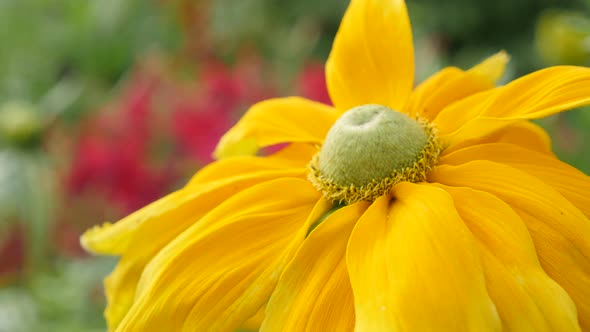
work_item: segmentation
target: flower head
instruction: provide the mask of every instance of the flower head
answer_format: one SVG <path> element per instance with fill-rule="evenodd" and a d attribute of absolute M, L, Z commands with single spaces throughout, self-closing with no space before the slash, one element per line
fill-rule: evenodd
<path fill-rule="evenodd" d="M 221 140 L 215 154 L 220 160 L 204 168 L 183 188 L 116 223 L 87 231 L 81 242 L 93 252 L 122 256 L 118 266 L 105 282 L 109 304 L 106 314 L 112 331 L 231 331 L 261 310 L 265 310 L 261 331 L 451 331 L 532 330 L 580 331 L 590 329 L 590 178 L 552 155 L 547 133 L 527 120 L 543 117 L 590 103 L 590 68 L 561 66 L 541 70 L 500 87 L 494 87 L 508 59 L 502 51 L 466 72 L 455 67 L 445 68 L 415 88 L 412 37 L 405 3 L 401 0 L 352 0 L 344 17 L 326 65 L 326 79 L 333 107 L 297 97 L 267 100 L 254 105 Z M 260 148 L 288 142 L 288 147 L 268 157 L 255 156 Z"/>

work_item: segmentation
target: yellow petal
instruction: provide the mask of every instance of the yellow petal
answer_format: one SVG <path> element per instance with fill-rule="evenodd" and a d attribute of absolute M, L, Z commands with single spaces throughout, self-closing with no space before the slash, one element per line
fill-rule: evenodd
<path fill-rule="evenodd" d="M 383 105 L 401 111 L 413 87 L 414 71 L 414 59 L 411 28 L 404 0 L 352 0 L 343 18 L 326 65 L 326 77 L 328 89 L 332 100 L 337 109 L 342 112 L 359 105 L 374 103 Z"/>
<path fill-rule="evenodd" d="M 284 148 L 280 151 L 268 157 L 243 156 L 224 159 L 209 164 L 198 171 L 185 187 L 190 188 L 212 182 L 241 175 L 264 172 L 282 172 L 289 169 L 302 171 L 306 168 L 313 156 L 318 151 L 317 147 L 308 144 L 300 143 L 294 143 Z"/>
<path fill-rule="evenodd" d="M 441 112 L 435 121 L 441 134 L 450 145 L 461 144 L 484 136 L 519 120 L 540 118 L 585 105 L 590 104 L 590 68 L 567 66 L 557 66 L 535 72 L 512 82 L 507 85 L 479 95 L 475 95 L 448 108 Z"/>
<path fill-rule="evenodd" d="M 458 150 L 442 157 L 439 163 L 444 164 L 457 165 L 467 163 L 474 160 L 487 160 L 508 165 L 535 176 L 559 192 L 587 216 L 590 217 L 590 178 L 582 172 L 552 156 L 525 149 L 511 144 L 499 143 L 478 145 Z"/>
<path fill-rule="evenodd" d="M 358 222 L 351 236 L 347 252 L 347 263 L 355 301 L 356 319 L 355 332 L 416 331 L 500 331 L 501 324 L 495 308 L 486 290 L 482 265 L 476 250 L 476 243 L 456 211 L 451 198 L 444 190 L 426 185 L 420 185 L 404 182 L 393 188 L 395 199 L 391 202 L 386 195 L 376 200 Z"/>
<path fill-rule="evenodd" d="M 345 252 L 349 237 L 355 223 L 366 209 L 369 203 L 365 202 L 360 202 L 355 204 L 341 208 L 328 217 L 309 235 L 296 255 L 286 268 L 267 306 L 266 316 L 261 331 L 301 332 L 306 331 L 354 331 L 354 305 L 351 288 L 345 261 Z"/>
<path fill-rule="evenodd" d="M 127 249 L 135 231 L 145 220 L 156 219 L 165 211 L 168 211 L 168 217 L 175 218 L 180 210 L 175 209 L 193 195 L 184 191 L 180 190 L 166 196 L 120 220 L 120 221 L 114 224 L 107 222 L 99 226 L 95 226 L 83 234 L 80 241 L 83 248 L 88 251 L 93 253 L 107 255 L 122 255 Z"/>
<path fill-rule="evenodd" d="M 463 71 L 459 69 L 451 67 L 442 70 L 418 86 L 410 98 L 406 112 L 413 117 L 417 116 L 424 119 L 433 120 L 441 110 L 452 103 L 467 97 L 478 92 L 494 88 L 496 81 L 503 75 L 506 64 L 509 59 L 505 52 L 500 52 L 467 71 Z"/>
<path fill-rule="evenodd" d="M 296 179 L 280 179 L 255 186 L 236 194 L 214 209 L 199 222 L 185 231 L 164 248 L 146 267 L 139 283 L 134 304 L 116 331 L 230 331 L 238 327 L 257 312 L 267 301 L 273 290 L 282 271 L 304 239 L 312 220 L 308 219 L 309 215 L 315 216 L 328 210 L 331 206 L 323 202 L 318 203 L 320 212 L 311 213 L 321 196 L 308 181 Z"/>
<path fill-rule="evenodd" d="M 236 156 L 253 155 L 261 148 L 281 143 L 300 142 L 320 144 L 338 116 L 337 112 L 331 107 L 323 104 L 296 97 L 287 97 L 267 100 L 256 104 L 250 108 L 237 124 L 222 137 L 214 153 L 218 159 Z"/>
<path fill-rule="evenodd" d="M 435 168 L 429 175 L 429 181 L 438 182 L 451 186 L 464 187 L 464 186 L 491 193 L 510 205 L 519 215 L 527 226 L 533 240 L 541 265 L 550 277 L 566 290 L 576 305 L 581 326 L 585 330 L 590 329 L 590 240 L 590 221 L 573 205 L 555 190 L 535 177 L 509 166 L 487 161 L 474 161 L 458 166 L 443 165 Z"/>
<path fill-rule="evenodd" d="M 493 195 L 468 188 L 442 187 L 452 195 L 457 211 L 479 243 L 479 251 L 483 261 L 487 289 L 497 309 L 502 321 L 504 330 L 509 331 L 579 331 L 576 308 L 569 296 L 559 285 L 549 278 L 539 263 L 533 242 L 521 218 L 505 203 Z"/>
<path fill-rule="evenodd" d="M 551 139 L 545 130 L 541 127 L 529 121 L 520 121 L 509 125 L 487 135 L 471 141 L 468 143 L 471 145 L 477 145 L 491 143 L 507 143 L 517 145 L 524 148 L 549 155 L 553 155 L 551 144 Z M 447 148 L 443 151 L 443 155 L 447 154 L 461 148 L 460 144 Z"/>
<path fill-rule="evenodd" d="M 93 252 L 123 255 L 115 269 L 105 281 L 105 287 L 108 303 L 105 313 L 111 331 L 117 326 L 129 309 L 135 296 L 136 285 L 145 266 L 157 253 L 176 237 L 192 225 L 198 222 L 201 217 L 228 198 L 244 189 L 263 182 L 283 177 L 305 177 L 306 168 L 293 169 L 288 167 L 280 169 L 272 158 L 247 157 L 236 161 L 234 172 L 227 162 L 210 164 L 209 169 L 218 166 L 229 172 L 221 179 L 214 179 L 204 176 L 200 179 L 212 181 L 204 184 L 195 184 L 189 188 L 176 192 L 120 221 L 115 224 L 89 231 L 83 237 L 82 242 Z M 256 168 L 248 167 L 256 164 Z"/>
<path fill-rule="evenodd" d="M 305 165 L 275 157 L 244 157 L 225 161 L 215 162 L 209 165 L 199 172 L 186 188 L 173 193 L 133 213 L 114 224 L 108 223 L 93 228 L 84 233 L 81 239 L 81 243 L 86 250 L 95 253 L 110 255 L 123 255 L 128 249 L 137 229 L 144 226 L 149 231 L 153 229 L 152 225 L 165 224 L 167 220 L 176 220 L 170 228 L 179 225 L 187 226 L 186 221 L 193 222 L 195 216 L 201 215 L 220 202 L 228 195 L 257 183 L 283 177 L 297 177 L 304 178 L 306 173 Z M 199 202 L 198 207 L 194 202 L 207 196 L 207 202 Z"/>
<path fill-rule="evenodd" d="M 487 116 L 494 117 L 528 119 L 542 118 L 563 111 L 582 106 L 590 102 L 590 68 L 569 66 L 558 66 L 549 68 L 532 73 L 514 81 L 502 88 L 500 93 L 495 99 L 493 104 L 483 113 Z"/>
<path fill-rule="evenodd" d="M 433 121 L 437 127 L 440 136 L 444 137 L 452 134 L 471 121 L 477 118 L 483 110 L 492 103 L 500 88 L 496 88 L 484 91 L 474 94 L 455 103 L 450 105 L 440 112 Z"/>
<path fill-rule="evenodd" d="M 130 244 L 114 270 L 105 281 L 105 290 L 107 298 L 107 307 L 105 313 L 109 326 L 112 330 L 117 326 L 129 310 L 135 296 L 136 287 L 145 266 L 156 254 L 178 235 L 192 225 L 198 222 L 200 218 L 210 210 L 231 196 L 244 189 L 259 183 L 271 180 L 283 175 L 288 176 L 287 172 L 283 171 L 282 174 L 275 172 L 263 172 L 237 176 L 224 181 L 215 182 L 208 190 L 201 190 L 179 205 L 176 210 L 166 211 L 155 218 L 143 220 L 141 225 L 137 229 L 129 240 Z M 121 229 L 126 231 L 124 224 Z M 173 219 L 176 215 L 179 219 Z"/>
<path fill-rule="evenodd" d="M 464 71 L 456 67 L 445 67 L 418 85 L 411 94 L 405 108 L 405 112 L 413 118 L 419 115 L 426 118 L 431 112 L 430 108 L 426 106 L 432 95 L 450 82 L 455 80 L 464 75 Z"/>
<path fill-rule="evenodd" d="M 506 66 L 510 58 L 508 54 L 504 51 L 501 51 L 491 56 L 469 70 L 469 71 L 479 75 L 486 78 L 491 82 L 495 83 L 502 78 L 505 72 Z"/>

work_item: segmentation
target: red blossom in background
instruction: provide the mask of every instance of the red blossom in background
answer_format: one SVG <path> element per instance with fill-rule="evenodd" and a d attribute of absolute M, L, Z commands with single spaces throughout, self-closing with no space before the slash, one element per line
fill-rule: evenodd
<path fill-rule="evenodd" d="M 325 104 L 332 105 L 327 88 L 325 78 L 324 65 L 320 63 L 309 63 L 302 70 L 297 79 L 296 88 L 300 95 L 309 99 L 321 102 Z"/>
<path fill-rule="evenodd" d="M 261 62 L 250 60 L 240 62 L 231 68 L 216 60 L 202 65 L 195 81 L 179 82 L 159 67 L 153 68 L 148 66 L 140 67 L 128 82 L 119 101 L 104 108 L 98 117 L 90 118 L 84 126 L 76 146 L 73 160 L 66 181 L 67 192 L 74 196 L 89 194 L 101 196 L 120 210 L 120 215 L 134 211 L 179 186 L 199 166 L 211 161 L 211 154 L 220 137 L 230 128 L 234 121 L 247 106 L 272 95 L 271 85 L 264 85 Z"/>
<path fill-rule="evenodd" d="M 172 112 L 172 123 L 171 134 L 182 154 L 206 164 L 212 160 L 212 153 L 219 139 L 231 126 L 241 113 L 250 105 L 273 95 L 273 91 L 270 85 L 264 84 L 262 64 L 255 59 L 244 59 L 232 68 L 217 62 L 208 63 L 201 71 L 199 85 L 193 89 L 176 98 L 171 106 Z"/>
<path fill-rule="evenodd" d="M 18 275 L 21 271 L 23 267 L 24 257 L 25 253 L 24 248 L 24 232 L 19 227 L 15 227 L 6 231 L 0 243 L 0 258 L 2 263 L 0 265 L 0 286 L 2 286 Z"/>
<path fill-rule="evenodd" d="M 151 119 L 153 97 L 160 83 L 157 77 L 139 73 L 131 81 L 120 102 L 105 109 L 98 117 L 91 119 L 82 126 L 82 133 L 78 139 L 73 161 L 67 181 L 67 191 L 72 195 L 79 195 L 90 192 L 94 194 L 102 195 L 125 213 L 130 212 L 157 198 L 168 189 L 168 182 L 176 177 L 165 167 L 156 168 L 149 161 L 150 143 L 154 137 Z"/>
<path fill-rule="evenodd" d="M 197 104 L 187 104 L 179 104 L 172 115 L 172 126 L 176 143 L 183 154 L 195 159 L 204 163 L 208 162 L 212 159 L 211 154 L 219 138 L 228 128 L 232 118 L 229 114 L 224 114 L 214 107 L 204 107 Z"/>

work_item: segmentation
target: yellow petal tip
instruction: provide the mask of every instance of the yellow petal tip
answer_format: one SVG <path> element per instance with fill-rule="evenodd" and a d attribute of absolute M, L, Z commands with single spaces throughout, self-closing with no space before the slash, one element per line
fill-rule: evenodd
<path fill-rule="evenodd" d="M 243 156 L 249 156 L 254 155 L 258 152 L 259 148 L 258 144 L 254 138 L 246 138 L 237 139 L 231 133 L 231 132 L 222 137 L 213 154 L 213 157 L 218 160 L 232 157 Z"/>
<path fill-rule="evenodd" d="M 107 254 L 111 251 L 106 248 L 101 240 L 104 235 L 114 224 L 107 222 L 101 225 L 97 225 L 86 231 L 80 238 L 80 243 L 83 248 L 88 252 L 94 254 Z"/>
<path fill-rule="evenodd" d="M 485 77 L 494 83 L 501 79 L 505 72 L 506 66 L 510 59 L 510 56 L 503 50 L 486 59 L 471 69 L 471 71 L 475 72 Z"/>

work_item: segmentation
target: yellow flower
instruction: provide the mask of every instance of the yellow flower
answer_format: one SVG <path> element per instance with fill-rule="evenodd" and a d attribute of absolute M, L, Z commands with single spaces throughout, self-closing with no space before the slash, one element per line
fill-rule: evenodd
<path fill-rule="evenodd" d="M 216 152 L 220 160 L 204 168 L 183 188 L 114 224 L 88 230 L 81 242 L 92 252 L 122 256 L 117 267 L 105 281 L 108 303 L 106 315 L 111 331 L 231 331 L 265 308 L 261 331 L 563 331 L 590 330 L 590 181 L 587 175 L 560 161 L 551 153 L 549 138 L 542 129 L 528 121 L 590 103 L 590 68 L 562 66 L 541 70 L 498 88 L 493 85 L 502 74 L 508 57 L 502 52 L 467 71 L 447 67 L 414 89 L 413 47 L 409 20 L 403 0 L 352 0 L 344 17 L 326 65 L 327 81 L 334 108 L 296 97 L 268 100 L 255 105 L 223 138 Z M 291 145 L 270 157 L 254 156 L 259 148 L 285 142 Z"/>

